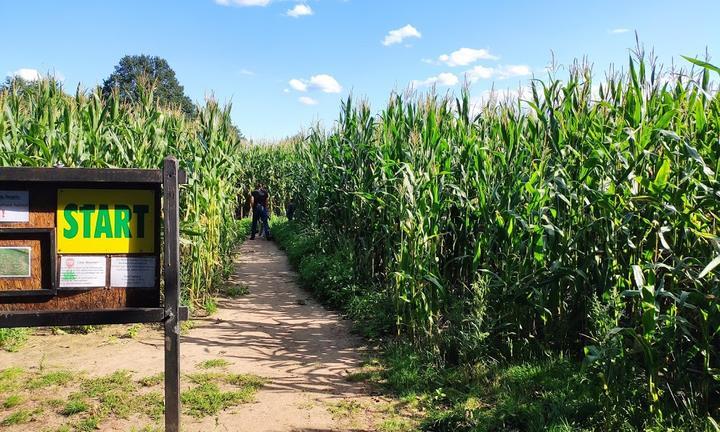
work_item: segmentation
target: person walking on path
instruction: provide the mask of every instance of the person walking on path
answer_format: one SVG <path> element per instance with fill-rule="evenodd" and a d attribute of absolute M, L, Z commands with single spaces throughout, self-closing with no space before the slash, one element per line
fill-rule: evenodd
<path fill-rule="evenodd" d="M 259 219 L 262 223 L 261 229 L 262 229 L 261 235 L 264 234 L 266 240 L 270 240 L 270 233 L 268 223 L 268 215 L 267 204 L 269 197 L 268 191 L 258 182 L 255 189 L 251 194 L 251 207 L 253 211 L 251 233 L 250 240 L 254 240 L 257 232 L 257 226 Z"/>

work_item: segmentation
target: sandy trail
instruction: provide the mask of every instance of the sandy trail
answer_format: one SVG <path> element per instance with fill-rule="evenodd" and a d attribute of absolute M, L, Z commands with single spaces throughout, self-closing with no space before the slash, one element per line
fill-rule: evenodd
<path fill-rule="evenodd" d="M 199 362 L 210 359 L 224 359 L 230 362 L 229 371 L 237 373 L 251 373 L 268 378 L 269 382 L 257 395 L 255 402 L 229 409 L 218 416 L 198 420 L 184 416 L 184 431 L 301 431 L 312 432 L 335 431 L 375 431 L 385 415 L 389 400 L 370 395 L 364 384 L 346 381 L 346 377 L 360 366 L 364 354 L 363 340 L 350 333 L 350 322 L 325 309 L 298 287 L 286 257 L 273 243 L 262 240 L 246 241 L 241 248 L 231 282 L 248 285 L 250 293 L 235 300 L 221 299 L 217 313 L 208 318 L 194 319 L 195 325 L 181 340 L 181 369 L 183 373 L 191 372 Z M 103 332 L 87 335 L 35 335 L 19 353 L 0 353 L 0 367 L 19 366 L 31 369 L 42 367 L 81 370 L 93 375 L 107 374 L 120 369 L 130 369 L 137 378 L 162 371 L 162 338 L 159 329 L 143 329 L 139 337 L 132 339 L 109 339 Z M 361 407 L 351 415 L 339 415 L 332 406 L 350 404 Z M 103 424 L 103 430 L 128 430 L 128 421 Z"/>

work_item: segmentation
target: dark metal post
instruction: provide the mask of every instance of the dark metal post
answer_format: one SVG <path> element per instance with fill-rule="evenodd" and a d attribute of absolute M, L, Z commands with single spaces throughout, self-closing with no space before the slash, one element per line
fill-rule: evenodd
<path fill-rule="evenodd" d="M 180 382 L 179 359 L 179 318 L 180 285 L 179 276 L 179 212 L 178 161 L 173 157 L 169 157 L 164 160 L 163 171 L 163 203 L 164 225 L 164 268 L 165 294 L 164 298 L 165 318 L 164 326 L 165 340 L 165 432 L 178 432 L 180 427 Z"/>

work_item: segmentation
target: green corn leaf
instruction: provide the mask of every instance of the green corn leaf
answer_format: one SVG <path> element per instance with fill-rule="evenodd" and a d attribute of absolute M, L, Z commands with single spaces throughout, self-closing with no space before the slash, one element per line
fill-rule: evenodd
<path fill-rule="evenodd" d="M 711 70 L 719 74 L 720 76 L 720 67 L 715 66 L 707 62 L 697 59 L 685 56 L 682 56 L 683 58 L 693 64 L 709 70 Z"/>
<path fill-rule="evenodd" d="M 701 271 L 701 273 L 697 276 L 698 280 L 703 278 L 711 272 L 717 267 L 720 265 L 720 255 L 716 257 Z"/>

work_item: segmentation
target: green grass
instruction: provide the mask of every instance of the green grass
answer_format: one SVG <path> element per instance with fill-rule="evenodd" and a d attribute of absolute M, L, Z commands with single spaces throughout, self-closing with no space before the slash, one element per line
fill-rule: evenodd
<path fill-rule="evenodd" d="M 126 332 L 126 337 L 131 339 L 135 339 L 142 328 L 142 324 L 134 324 L 129 327 L 128 328 Z"/>
<path fill-rule="evenodd" d="M 217 384 L 211 383 L 204 383 L 181 393 L 181 399 L 184 410 L 187 414 L 197 418 L 218 414 L 221 410 L 244 403 L 252 401 L 254 392 L 249 390 L 233 391 L 222 391 Z"/>
<path fill-rule="evenodd" d="M 10 352 L 16 352 L 22 347 L 27 340 L 31 330 L 24 328 L 0 328 L 0 348 Z"/>
<path fill-rule="evenodd" d="M 470 432 L 516 430 L 529 431 L 560 430 L 569 425 L 573 430 L 601 428 L 598 418 L 602 410 L 580 364 L 563 358 L 552 358 L 515 364 L 480 363 L 452 368 L 439 368 L 431 353 L 422 353 L 405 344 L 386 345 L 381 359 L 372 359 L 357 373 L 348 377 L 351 382 L 366 381 L 400 400 L 391 409 L 392 416 L 381 426 L 381 430 L 394 431 L 414 430 L 410 421 L 396 415 L 404 410 L 417 413 L 426 413 L 420 429 L 435 432 Z"/>
<path fill-rule="evenodd" d="M 53 334 L 57 335 L 72 334 L 85 335 L 93 333 L 98 330 L 102 326 L 86 325 L 82 325 L 78 326 L 74 326 L 54 327 L 52 329 Z"/>
<path fill-rule="evenodd" d="M 53 371 L 32 379 L 28 382 L 27 387 L 31 389 L 38 389 L 53 386 L 64 386 L 77 379 L 77 374 L 69 371 Z"/>
<path fill-rule="evenodd" d="M 22 403 L 24 400 L 22 396 L 15 394 L 8 396 L 2 404 L 3 408 L 8 409 L 12 408 Z"/>
<path fill-rule="evenodd" d="M 79 399 L 71 399 L 65 404 L 60 413 L 65 416 L 70 416 L 85 412 L 89 409 L 89 405 L 86 401 Z"/>
<path fill-rule="evenodd" d="M 9 392 L 21 388 L 21 378 L 25 373 L 24 369 L 17 367 L 11 367 L 4 369 L 0 370 L 0 393 Z"/>
<path fill-rule="evenodd" d="M 234 299 L 247 295 L 250 291 L 248 286 L 244 284 L 232 284 L 234 285 L 229 285 L 224 288 L 221 292 L 226 297 Z"/>
<path fill-rule="evenodd" d="M 195 386 L 181 393 L 181 399 L 185 413 L 197 418 L 214 415 L 227 408 L 252 401 L 256 392 L 265 384 L 266 380 L 255 375 L 239 374 L 215 373 L 208 372 L 191 374 L 187 376 Z"/>
<path fill-rule="evenodd" d="M 0 426 L 10 426 L 27 423 L 33 420 L 33 417 L 38 413 L 32 410 L 26 409 L 21 409 L 14 412 L 7 416 L 0 422 Z"/>
<path fill-rule="evenodd" d="M 380 432 L 412 432 L 416 430 L 415 425 L 411 422 L 405 419 L 394 417 L 385 420 L 379 425 L 378 430 Z"/>
<path fill-rule="evenodd" d="M 350 419 L 359 413 L 363 409 L 363 405 L 358 402 L 354 400 L 343 400 L 334 404 L 330 404 L 327 408 L 328 410 L 336 421 Z"/>
<path fill-rule="evenodd" d="M 197 364 L 197 367 L 201 369 L 225 368 L 226 367 L 230 365 L 231 364 L 227 361 L 223 359 L 210 359 Z"/>
<path fill-rule="evenodd" d="M 248 388 L 254 391 L 258 390 L 264 386 L 267 382 L 267 379 L 251 374 L 228 374 L 222 379 L 228 384 L 234 386 Z"/>
<path fill-rule="evenodd" d="M 48 409 L 53 413 L 69 419 L 63 427 L 73 431 L 93 431 L 102 428 L 104 423 L 111 419 L 126 419 L 137 416 L 154 424 L 162 420 L 164 413 L 164 395 L 162 391 L 148 391 L 162 383 L 165 374 L 161 373 L 134 380 L 130 371 L 120 370 L 104 376 L 88 377 L 66 370 L 41 373 L 28 372 L 21 368 L 13 367 L 0 370 L 0 394 L 5 400 L 0 399 L 0 407 L 5 410 L 18 409 L 7 415 L 1 424 L 5 426 L 29 422 L 35 419 L 41 410 L 23 409 L 28 403 Z M 209 371 L 191 373 L 183 377 L 183 381 L 189 381 L 192 386 L 181 394 L 186 413 L 197 418 L 216 414 L 225 409 L 252 401 L 256 392 L 266 384 L 266 379 L 254 375 Z M 222 359 L 210 359 L 197 366 L 212 369 L 222 369 L 230 364 Z M 150 425 L 145 429 L 153 431 L 155 426 Z"/>
<path fill-rule="evenodd" d="M 181 335 L 186 335 L 196 326 L 196 322 L 192 320 L 188 319 L 190 320 L 183 321 L 180 323 L 180 327 Z"/>
<path fill-rule="evenodd" d="M 164 416 L 164 393 L 157 391 L 142 394 L 139 398 L 141 406 L 141 411 L 153 420 L 158 421 Z"/>
<path fill-rule="evenodd" d="M 81 387 L 86 394 L 91 397 L 95 397 L 114 392 L 120 392 L 127 393 L 132 391 L 135 387 L 130 372 L 126 370 L 120 370 L 109 375 L 87 379 L 82 383 Z"/>
<path fill-rule="evenodd" d="M 203 305 L 203 308 L 209 317 L 216 313 L 218 308 L 216 299 L 212 297 L 207 297 Z"/>
<path fill-rule="evenodd" d="M 100 429 L 101 418 L 93 415 L 87 418 L 82 419 L 74 425 L 77 432 L 93 432 Z"/>
<path fill-rule="evenodd" d="M 164 380 L 164 374 L 165 373 L 161 372 L 160 373 L 153 375 L 141 378 L 138 382 L 143 386 L 146 387 L 150 387 L 155 386 L 161 384 Z"/>

